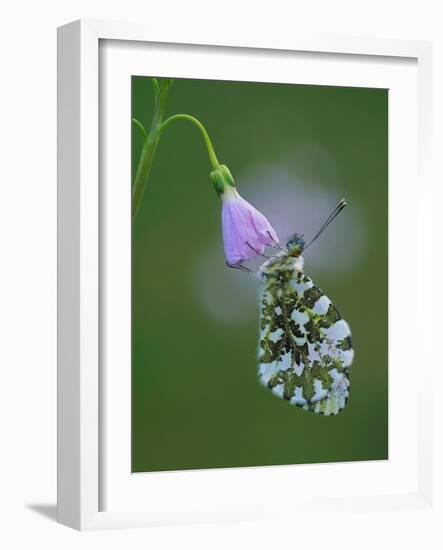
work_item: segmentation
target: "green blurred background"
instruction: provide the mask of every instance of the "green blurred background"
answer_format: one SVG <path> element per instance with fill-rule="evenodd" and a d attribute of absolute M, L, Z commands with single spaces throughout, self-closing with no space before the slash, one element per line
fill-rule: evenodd
<path fill-rule="evenodd" d="M 209 160 L 199 131 L 188 122 L 176 122 L 162 136 L 149 181 L 133 231 L 132 299 L 133 303 L 132 466 L 134 472 L 186 469 L 385 459 L 388 452 L 388 91 L 375 89 L 194 80 L 175 80 L 170 95 L 167 114 L 188 113 L 200 119 L 208 130 L 220 161 L 228 165 L 242 195 L 265 213 L 275 227 L 288 220 L 288 207 L 293 230 L 311 235 L 343 195 L 350 205 L 329 229 L 310 260 L 306 257 L 305 271 L 322 287 L 351 326 L 356 357 L 351 370 L 351 395 L 346 409 L 336 417 L 324 417 L 303 411 L 277 398 L 258 384 L 256 360 L 258 325 L 257 282 L 248 275 L 226 268 L 223 256 L 219 200 L 209 180 Z M 132 77 L 132 115 L 149 128 L 154 99 L 149 77 Z M 134 175 L 142 145 L 138 130 L 134 127 L 132 165 Z"/>

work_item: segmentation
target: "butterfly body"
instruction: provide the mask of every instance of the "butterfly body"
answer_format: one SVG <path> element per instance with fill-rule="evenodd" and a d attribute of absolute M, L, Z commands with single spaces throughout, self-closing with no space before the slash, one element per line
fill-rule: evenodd
<path fill-rule="evenodd" d="M 328 416 L 337 414 L 345 407 L 349 394 L 349 369 L 353 360 L 353 353 L 350 329 L 328 297 L 321 290 L 303 271 L 303 259 L 302 254 L 305 244 L 302 237 L 294 235 L 287 244 L 287 250 L 268 260 L 260 267 L 259 274 L 262 280 L 259 353 L 259 376 L 261 383 L 271 390 L 273 394 L 305 410 Z"/>

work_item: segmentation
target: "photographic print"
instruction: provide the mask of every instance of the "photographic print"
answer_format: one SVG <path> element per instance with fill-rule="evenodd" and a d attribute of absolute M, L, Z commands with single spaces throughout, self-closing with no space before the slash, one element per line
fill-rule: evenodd
<path fill-rule="evenodd" d="M 382 89 L 184 79 L 132 76 L 132 472 L 146 472 L 388 459 L 388 90 Z"/>

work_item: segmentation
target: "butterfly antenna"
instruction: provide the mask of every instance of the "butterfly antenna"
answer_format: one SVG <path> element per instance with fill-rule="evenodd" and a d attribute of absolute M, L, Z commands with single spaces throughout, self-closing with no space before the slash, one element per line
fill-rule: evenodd
<path fill-rule="evenodd" d="M 347 204 L 345 199 L 342 199 L 328 217 L 322 226 L 316 234 L 311 240 L 304 248 L 305 251 L 323 232 L 330 223 L 334 220 Z"/>

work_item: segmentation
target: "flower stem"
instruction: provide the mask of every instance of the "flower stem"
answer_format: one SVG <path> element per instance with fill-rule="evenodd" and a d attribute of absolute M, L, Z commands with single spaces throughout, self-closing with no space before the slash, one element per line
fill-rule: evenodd
<path fill-rule="evenodd" d="M 188 121 L 192 123 L 199 128 L 201 132 L 205 142 L 208 152 L 210 161 L 213 169 L 216 169 L 219 165 L 212 143 L 206 130 L 202 123 L 196 118 L 190 115 L 184 114 L 177 114 L 170 117 L 163 122 L 160 127 L 159 131 L 161 132 L 174 121 L 183 120 Z"/>

